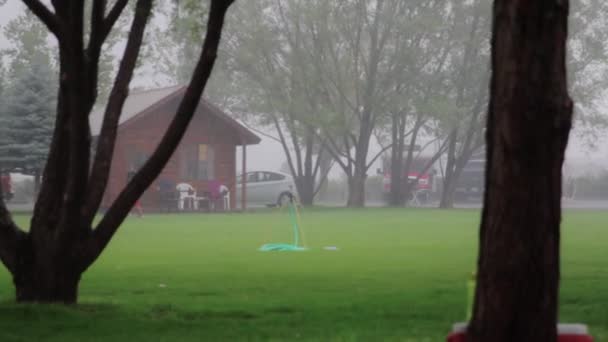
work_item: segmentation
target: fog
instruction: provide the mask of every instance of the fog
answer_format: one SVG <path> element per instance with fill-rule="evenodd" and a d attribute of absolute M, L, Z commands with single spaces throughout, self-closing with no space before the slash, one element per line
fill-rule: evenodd
<path fill-rule="evenodd" d="M 384 202 L 394 137 L 393 126 L 401 123 L 403 144 L 404 177 L 422 178 L 420 171 L 407 164 L 408 146 L 413 148 L 412 160 L 428 158 L 441 154 L 427 171 L 433 175 L 433 203 L 438 200 L 448 158 L 446 148 L 451 130 L 458 127 L 457 146 L 465 146 L 467 134 L 475 134 L 467 160 L 483 150 L 483 125 L 486 110 L 489 55 L 490 1 L 444 2 L 433 1 L 404 4 L 390 0 L 380 9 L 374 1 L 360 7 L 317 1 L 238 1 L 229 14 L 219 59 L 206 95 L 208 99 L 261 137 L 261 144 L 248 146 L 247 171 L 280 171 L 302 179 L 306 148 L 313 149 L 312 165 L 323 164 L 318 150 L 333 161 L 327 162 L 327 170 L 318 171 L 314 183 L 321 183 L 324 171 L 335 188 L 331 194 L 320 192 L 320 200 L 338 204 L 346 201 L 345 181 L 354 177 L 359 150 L 364 154 L 368 187 L 367 196 L 370 203 Z M 565 178 L 586 178 L 584 182 L 603 177 L 608 165 L 607 112 L 606 89 L 607 49 L 602 29 L 608 31 L 605 20 L 591 11 L 582 11 L 574 4 L 571 22 L 570 69 L 571 94 L 577 104 L 575 125 L 567 152 Z M 163 2 L 158 7 L 147 34 L 144 53 L 131 87 L 138 90 L 159 88 L 186 83 L 198 50 L 194 42 L 204 35 L 204 24 L 195 17 L 206 8 L 181 8 Z M 0 8 L 0 49 L 10 49 L 12 45 L 6 34 L 6 26 L 26 11 L 18 1 L 10 0 Z M 117 34 L 115 40 L 108 48 L 108 78 L 114 74 L 125 44 L 125 34 Z M 603 2 L 591 1 L 601 14 L 605 10 Z M 13 57 L 4 54 L 3 63 L 8 69 Z M 236 170 L 243 170 L 240 156 L 236 161 Z M 56 44 L 49 37 L 47 48 L 53 50 Z M 374 123 L 368 128 L 360 128 L 370 120 Z M 123 19 L 127 25 L 131 17 L 128 13 Z M 309 146 L 305 144 L 307 137 L 314 141 Z M 416 129 L 417 117 L 423 123 Z M 470 124 L 479 126 L 469 131 Z M 120 27 L 124 33 L 128 25 Z"/>

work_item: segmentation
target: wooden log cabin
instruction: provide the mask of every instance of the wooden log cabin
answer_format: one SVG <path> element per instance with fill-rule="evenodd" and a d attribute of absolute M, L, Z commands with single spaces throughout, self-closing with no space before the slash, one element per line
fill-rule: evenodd
<path fill-rule="evenodd" d="M 161 209 L 159 189 L 160 183 L 171 184 L 187 183 L 193 186 L 199 194 L 205 193 L 211 183 L 220 183 L 228 187 L 230 194 L 230 208 L 236 208 L 237 146 L 242 146 L 242 174 L 246 173 L 246 146 L 259 143 L 261 139 L 234 119 L 204 99 L 201 100 L 183 139 L 164 169 L 155 182 L 141 197 L 140 202 L 144 210 L 157 211 Z M 109 182 L 102 203 L 102 208 L 109 207 L 126 185 L 129 172 L 138 170 L 154 151 L 174 115 L 185 92 L 185 86 L 176 86 L 166 88 L 135 92 L 131 92 L 126 101 L 120 118 L 115 150 L 112 162 Z M 91 131 L 94 138 L 100 133 L 103 117 L 103 110 L 93 112 L 90 118 Z M 245 203 L 241 203 L 241 208 L 246 208 Z"/>

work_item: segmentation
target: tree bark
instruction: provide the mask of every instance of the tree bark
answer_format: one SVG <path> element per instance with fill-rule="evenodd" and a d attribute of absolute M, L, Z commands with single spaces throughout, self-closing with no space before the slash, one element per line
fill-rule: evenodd
<path fill-rule="evenodd" d="M 455 176 L 456 160 L 456 146 L 458 131 L 455 127 L 450 134 L 449 139 L 447 155 L 448 157 L 446 167 L 445 177 L 443 183 L 443 187 L 439 207 L 442 209 L 448 209 L 453 208 L 454 200 L 455 185 L 457 180 Z"/>
<path fill-rule="evenodd" d="M 391 151 L 390 184 L 389 205 L 391 206 L 398 207 L 402 205 L 404 201 L 403 190 L 403 165 L 404 143 L 404 124 L 405 118 L 402 117 L 401 113 L 394 113 L 392 116 L 392 139 L 393 145 Z"/>
<path fill-rule="evenodd" d="M 301 168 L 302 171 L 296 181 L 297 190 L 300 197 L 300 203 L 306 206 L 312 206 L 314 202 L 316 179 L 317 163 L 313 162 L 313 157 L 315 145 L 315 138 L 314 129 L 312 126 L 306 125 L 305 129 L 304 144 L 305 149 L 304 153 L 303 164 Z M 294 129 L 292 133 L 296 133 Z M 320 156 L 316 157 L 320 159 Z"/>
<path fill-rule="evenodd" d="M 300 203 L 305 206 L 312 206 L 314 202 L 314 192 L 316 183 L 314 177 L 313 179 L 310 175 L 306 176 L 307 175 L 296 178 L 295 182 L 299 196 Z"/>
<path fill-rule="evenodd" d="M 408 199 L 412 198 L 412 193 L 417 185 L 417 181 L 415 183 L 410 180 L 409 175 L 414 158 L 414 153 L 416 148 L 417 140 L 419 132 L 422 127 L 423 123 L 423 116 L 420 112 L 417 116 L 409 143 L 407 156 L 405 160 L 405 164 L 403 168 L 404 178 L 403 185 L 403 200 Z"/>
<path fill-rule="evenodd" d="M 349 177 L 348 182 L 348 192 L 347 207 L 357 208 L 361 208 L 365 206 L 365 187 L 366 175 L 364 174 L 356 173 L 351 177 Z"/>
<path fill-rule="evenodd" d="M 68 304 L 72 304 L 77 301 L 78 293 L 78 287 L 82 270 L 78 268 L 64 252 L 58 250 L 51 244 L 40 245 L 34 241 L 29 236 L 21 238 L 18 244 L 17 265 L 12 274 L 18 302 L 28 302 L 47 303 L 56 302 Z"/>
<path fill-rule="evenodd" d="M 486 189 L 480 234 L 477 286 L 473 318 L 468 331 L 468 340 L 474 342 L 557 341 L 556 329 L 559 280 L 562 166 L 572 120 L 572 104 L 567 91 L 565 59 L 569 2 L 564 0 L 529 1 L 523 0 L 495 0 L 494 7 L 491 95 L 486 135 L 487 147 Z"/>

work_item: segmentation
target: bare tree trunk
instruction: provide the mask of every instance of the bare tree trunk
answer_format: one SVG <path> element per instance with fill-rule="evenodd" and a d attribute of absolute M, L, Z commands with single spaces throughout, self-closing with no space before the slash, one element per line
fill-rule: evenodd
<path fill-rule="evenodd" d="M 327 177 L 333 165 L 333 158 L 329 152 L 325 152 L 320 156 L 318 157 L 319 167 L 319 173 L 321 177 L 317 186 L 317 190 L 318 196 L 322 198 L 327 195 L 328 181 Z M 322 145 L 321 148 L 326 149 Z"/>
<path fill-rule="evenodd" d="M 305 206 L 312 206 L 314 202 L 315 189 L 316 183 L 316 167 L 313 163 L 313 158 L 315 143 L 315 138 L 314 127 L 307 125 L 304 139 L 305 143 L 304 159 L 303 172 L 296 181 L 296 185 L 298 188 L 298 192 L 300 196 L 300 202 Z"/>
<path fill-rule="evenodd" d="M 300 203 L 305 206 L 312 206 L 314 203 L 314 197 L 315 181 L 312 177 L 308 176 L 298 178 L 295 180 L 298 191 Z"/>
<path fill-rule="evenodd" d="M 495 0 L 494 5 L 494 17 L 492 47 L 492 75 L 487 137 L 486 189 L 480 234 L 478 278 L 473 317 L 468 333 L 471 342 L 557 341 L 556 330 L 560 268 L 560 237 L 562 166 L 572 120 L 572 105 L 567 89 L 565 60 L 569 3 L 565 0 L 528 1 L 524 0 Z"/>
<path fill-rule="evenodd" d="M 405 119 L 401 117 L 401 113 L 394 113 L 392 116 L 392 139 L 393 145 L 391 150 L 390 191 L 389 205 L 397 207 L 403 205 L 403 164 L 404 142 L 403 130 L 404 126 L 401 122 Z"/>
<path fill-rule="evenodd" d="M 440 202 L 440 208 L 445 209 L 453 208 L 454 202 L 454 194 L 457 180 L 455 172 L 456 164 L 456 145 L 458 134 L 456 127 L 450 134 L 449 138 L 448 149 L 447 153 L 448 157 L 444 179 L 442 192 Z"/>
<path fill-rule="evenodd" d="M 18 243 L 17 261 L 18 265 L 13 273 L 13 280 L 16 291 L 16 298 L 18 302 L 51 302 L 72 303 L 76 302 L 78 295 L 78 287 L 82 270 L 70 259 L 75 255 L 66 255 L 66 251 L 58 251 L 57 247 L 41 239 L 34 241 L 31 236 L 23 236 Z"/>
<path fill-rule="evenodd" d="M 356 173 L 351 177 L 349 177 L 348 182 L 348 192 L 347 207 L 360 208 L 365 206 L 365 187 L 366 175 L 364 174 Z"/>
<path fill-rule="evenodd" d="M 454 207 L 456 191 L 457 186 L 463 170 L 467 163 L 470 159 L 473 153 L 467 153 L 467 155 L 461 155 L 456 161 L 450 171 L 449 181 L 445 182 L 441 197 L 440 204 L 440 209 L 449 209 Z"/>
<path fill-rule="evenodd" d="M 423 125 L 423 115 L 419 113 L 417 116 L 409 143 L 407 156 L 403 170 L 405 179 L 404 180 L 403 196 L 403 200 L 411 198 L 411 195 L 417 185 L 417 179 L 415 182 L 410 180 L 409 176 L 412 166 L 414 159 L 414 155 L 417 143 L 418 134 Z"/>

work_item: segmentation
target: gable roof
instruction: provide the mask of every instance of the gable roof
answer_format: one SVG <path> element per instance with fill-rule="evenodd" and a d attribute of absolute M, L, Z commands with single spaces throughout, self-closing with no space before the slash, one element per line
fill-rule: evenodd
<path fill-rule="evenodd" d="M 186 86 L 172 86 L 172 87 L 130 92 L 129 96 L 126 98 L 119 121 L 119 127 L 128 122 L 139 119 L 174 99 L 180 98 L 184 96 L 186 90 Z M 202 97 L 196 110 L 202 110 L 219 119 L 238 132 L 241 139 L 244 144 L 257 144 L 262 140 L 256 135 L 236 120 Z M 90 114 L 89 121 L 92 135 L 97 137 L 100 133 L 104 117 L 105 107 L 94 111 Z"/>

